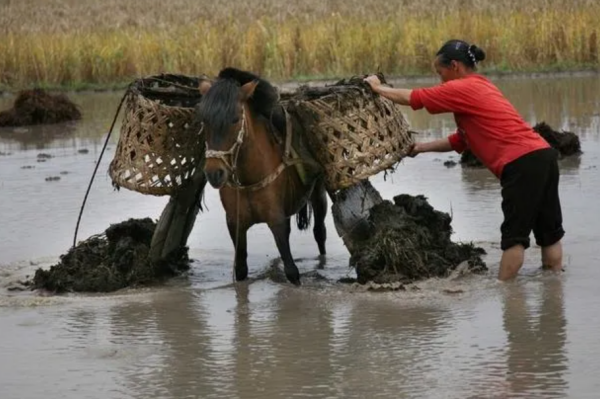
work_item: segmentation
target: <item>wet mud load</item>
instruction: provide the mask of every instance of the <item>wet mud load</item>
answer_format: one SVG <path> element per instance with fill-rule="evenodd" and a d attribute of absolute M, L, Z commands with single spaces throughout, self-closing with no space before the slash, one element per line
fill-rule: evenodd
<path fill-rule="evenodd" d="M 31 283 L 32 289 L 44 289 L 55 293 L 76 292 L 111 292 L 128 287 L 140 287 L 152 285 L 179 274 L 189 269 L 189 260 L 186 246 L 169 258 L 160 262 L 152 262 L 149 257 L 150 246 L 156 225 L 150 218 L 144 219 L 131 219 L 109 226 L 103 234 L 91 237 L 77 245 L 60 258 L 59 262 L 48 270 L 38 269 Z"/>
<path fill-rule="evenodd" d="M 357 282 L 361 284 L 372 283 L 380 284 L 400 282 L 409 283 L 433 277 L 445 278 L 461 264 L 465 264 L 467 270 L 473 273 L 487 272 L 486 264 L 481 257 L 486 254 L 484 250 L 469 243 L 456 243 L 451 240 L 452 231 L 450 215 L 434 209 L 423 195 L 412 196 L 405 194 L 394 197 L 393 201 L 383 200 L 369 182 L 364 182 L 339 195 L 334 205 L 333 216 L 338 230 L 351 254 L 351 264 L 356 268 Z M 361 213 L 354 211 L 361 208 L 361 203 L 363 207 Z"/>
<path fill-rule="evenodd" d="M 369 222 L 372 226 L 372 236 L 361 245 L 353 255 L 352 260 L 356 267 L 358 282 L 362 284 L 367 282 L 384 283 L 398 282 L 407 283 L 433 277 L 446 277 L 461 263 L 468 262 L 468 268 L 472 273 L 485 272 L 487 268 L 481 257 L 486 251 L 471 244 L 454 243 L 451 239 L 452 230 L 450 216 L 433 208 L 424 196 L 412 196 L 404 194 L 394 197 L 393 201 L 384 201 L 370 210 Z"/>
<path fill-rule="evenodd" d="M 545 139 L 551 147 L 557 150 L 560 158 L 582 154 L 579 137 L 575 133 L 566 131 L 559 132 L 555 130 L 545 122 L 540 122 L 532 128 Z M 462 153 L 460 162 L 462 166 L 479 168 L 484 166 L 482 163 L 471 151 L 467 150 Z"/>
<path fill-rule="evenodd" d="M 41 89 L 32 89 L 34 90 L 21 91 L 15 100 L 12 109 L 6 110 L 0 112 L 0 127 L 11 127 L 59 123 L 81 119 L 81 113 L 77 105 L 72 102 L 65 94 L 50 94 Z"/>

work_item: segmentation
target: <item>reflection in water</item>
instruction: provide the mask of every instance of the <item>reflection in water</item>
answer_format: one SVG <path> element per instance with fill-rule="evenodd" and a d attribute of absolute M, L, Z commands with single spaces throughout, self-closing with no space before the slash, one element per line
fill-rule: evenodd
<path fill-rule="evenodd" d="M 569 174 L 574 175 L 578 174 L 582 161 L 582 155 L 576 155 L 574 156 L 570 156 L 560 160 L 559 163 L 559 168 L 561 175 Z"/>
<path fill-rule="evenodd" d="M 379 395 L 402 398 L 423 391 L 423 377 L 441 367 L 437 360 L 444 350 L 445 332 L 451 325 L 446 313 L 435 308 L 398 306 L 377 300 L 345 300 L 320 290 L 276 288 L 269 282 L 251 284 L 239 284 L 236 289 L 221 289 L 198 292 L 184 290 L 112 307 L 99 327 L 111 331 L 104 346 L 95 344 L 96 355 L 128 361 L 116 379 L 118 391 L 126 397 L 145 398 L 151 397 L 175 399 L 196 397 L 209 398 L 288 398 L 294 396 L 316 398 L 340 397 L 347 398 L 362 398 L 372 396 L 375 388 Z M 69 336 L 79 336 L 72 326 L 82 327 L 83 336 L 77 340 L 84 341 L 95 321 L 76 311 L 72 316 L 79 321 L 70 323 Z"/>
<path fill-rule="evenodd" d="M 335 358 L 331 352 L 333 333 L 331 308 L 325 303 L 319 303 L 316 296 L 311 299 L 311 294 L 284 289 L 279 290 L 267 299 L 268 303 L 265 308 L 257 308 L 251 305 L 247 286 L 240 286 L 237 293 L 237 306 L 235 310 L 235 325 L 232 343 L 234 347 L 234 374 L 231 379 L 235 382 L 235 390 L 240 398 L 287 398 L 295 395 L 307 397 L 326 397 L 333 394 L 335 387 L 330 384 L 331 377 L 334 373 L 333 364 Z"/>
<path fill-rule="evenodd" d="M 566 380 L 567 360 L 565 351 L 566 335 L 566 320 L 564 308 L 563 287 L 563 282 L 561 278 L 552 277 L 542 281 L 542 292 L 539 298 L 533 299 L 534 309 L 529 309 L 527 305 L 527 294 L 531 294 L 532 287 L 524 284 L 515 284 L 510 287 L 510 297 L 506 299 L 504 309 L 504 325 L 508 338 L 508 348 L 507 361 L 508 373 L 507 377 L 509 397 L 520 397 L 527 398 L 536 397 L 553 398 L 564 397 L 568 385 Z"/>
<path fill-rule="evenodd" d="M 123 374 L 123 384 L 134 398 L 158 397 L 163 398 L 184 398 L 201 396 L 208 398 L 218 397 L 218 389 L 223 388 L 224 370 L 219 371 L 216 345 L 214 341 L 219 339 L 219 335 L 211 334 L 208 324 L 208 312 L 200 299 L 190 291 L 179 291 L 172 295 L 157 297 L 149 303 L 140 303 L 115 309 L 111 317 L 111 325 L 115 339 L 129 345 L 151 345 L 154 349 L 138 364 L 133 364 Z"/>
<path fill-rule="evenodd" d="M 33 126 L 16 128 L 0 128 L 0 139 L 16 143 L 8 147 L 13 151 L 24 151 L 34 149 L 41 150 L 54 141 L 59 140 L 66 142 L 74 138 L 75 134 L 78 130 L 78 126 L 77 122 L 70 122 L 58 124 Z"/>
<path fill-rule="evenodd" d="M 435 379 L 436 372 L 440 370 L 439 358 L 444 351 L 444 336 L 448 334 L 451 322 L 446 312 L 432 307 L 420 306 L 405 307 L 392 304 L 369 304 L 356 301 L 350 309 L 351 315 L 347 333 L 348 337 L 344 350 L 340 352 L 339 363 L 345 365 L 343 372 L 338 374 L 336 380 L 341 389 L 338 397 L 351 398 L 365 398 L 374 396 L 404 398 L 422 392 L 429 378 Z"/>
<path fill-rule="evenodd" d="M 464 187 L 467 192 L 480 192 L 483 190 L 490 190 L 495 191 L 500 188 L 500 181 L 486 168 L 470 168 L 460 167 L 461 178 Z"/>

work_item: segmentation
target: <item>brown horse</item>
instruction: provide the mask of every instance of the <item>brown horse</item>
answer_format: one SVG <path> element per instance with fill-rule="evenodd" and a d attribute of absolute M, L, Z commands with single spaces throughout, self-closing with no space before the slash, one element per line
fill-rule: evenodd
<path fill-rule="evenodd" d="M 291 253 L 289 239 L 291 230 L 290 218 L 297 214 L 297 225 L 300 230 L 308 229 L 311 214 L 313 209 L 315 218 L 313 233 L 321 256 L 325 255 L 327 196 L 322 175 L 309 179 L 303 179 L 290 155 L 293 128 L 289 117 L 279 102 L 277 90 L 267 81 L 251 73 L 228 67 L 220 72 L 215 83 L 204 82 L 201 87 L 202 99 L 197 108 L 197 116 L 201 119 L 206 139 L 206 155 L 205 174 L 210 184 L 219 191 L 221 200 L 225 210 L 228 229 L 235 248 L 235 275 L 237 282 L 248 277 L 247 254 L 247 230 L 257 223 L 266 223 L 271 230 L 284 265 L 285 276 L 292 283 L 300 286 L 300 275 Z"/>

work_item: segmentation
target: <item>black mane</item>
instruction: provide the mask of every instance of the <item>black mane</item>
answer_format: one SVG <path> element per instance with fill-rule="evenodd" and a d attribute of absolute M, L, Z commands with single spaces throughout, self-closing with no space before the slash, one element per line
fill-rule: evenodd
<path fill-rule="evenodd" d="M 286 122 L 279 104 L 279 95 L 277 89 L 266 80 L 249 72 L 229 67 L 221 70 L 216 81 L 208 92 L 202 99 L 199 105 L 200 112 L 205 122 L 217 132 L 227 132 L 229 127 L 235 120 L 237 113 L 236 107 L 241 86 L 257 79 L 258 83 L 252 96 L 248 101 L 250 107 L 253 113 L 263 117 L 272 122 L 281 133 Z M 221 134 L 217 134 L 214 139 L 222 138 Z"/>
<path fill-rule="evenodd" d="M 249 99 L 249 103 L 252 108 L 253 112 L 257 113 L 269 119 L 273 110 L 278 105 L 279 99 L 279 94 L 276 88 L 268 81 L 250 72 L 229 67 L 220 71 L 218 78 L 221 79 L 230 79 L 235 81 L 241 86 L 252 81 L 256 80 L 259 82 L 254 92 L 253 96 Z"/>

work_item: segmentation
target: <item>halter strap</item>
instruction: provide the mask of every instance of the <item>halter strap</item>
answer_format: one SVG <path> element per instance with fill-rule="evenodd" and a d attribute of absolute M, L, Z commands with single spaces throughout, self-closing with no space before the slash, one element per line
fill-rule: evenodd
<path fill-rule="evenodd" d="M 282 161 L 275 170 L 260 181 L 250 185 L 242 185 L 239 181 L 238 177 L 236 173 L 238 156 L 243 142 L 246 131 L 246 119 L 245 108 L 243 108 L 242 119 L 242 124 L 236 141 L 228 151 L 217 151 L 208 149 L 208 144 L 205 154 L 206 158 L 216 158 L 222 160 L 230 171 L 231 177 L 226 184 L 230 187 L 237 190 L 257 191 L 267 186 L 277 179 L 286 168 L 290 166 L 302 163 L 308 163 L 299 158 L 295 160 L 289 156 L 292 152 L 292 140 L 293 130 L 290 116 L 286 109 L 283 107 L 286 119 L 286 137 L 283 157 Z M 227 159 L 228 156 L 232 157 L 232 161 L 230 164 Z"/>

